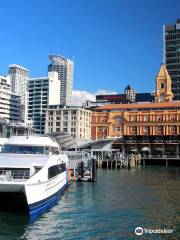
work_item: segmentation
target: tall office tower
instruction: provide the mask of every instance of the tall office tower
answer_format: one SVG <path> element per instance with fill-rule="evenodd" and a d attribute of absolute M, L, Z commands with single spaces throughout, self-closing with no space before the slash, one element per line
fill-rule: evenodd
<path fill-rule="evenodd" d="M 176 23 L 177 24 L 169 25 L 164 25 L 163 28 L 164 51 L 164 61 L 166 64 L 166 66 L 172 80 L 172 91 L 174 95 L 174 100 L 180 100 L 180 19 L 178 19 Z"/>
<path fill-rule="evenodd" d="M 52 63 L 48 65 L 48 72 L 54 71 L 58 72 L 58 78 L 60 82 L 60 105 L 68 105 L 66 106 L 72 105 L 72 96 L 73 78 L 73 71 L 74 65 L 73 61 L 70 60 L 61 56 L 55 55 L 50 55 L 49 57 L 52 62 Z"/>
<path fill-rule="evenodd" d="M 11 81 L 11 88 L 12 92 L 17 94 L 20 96 L 21 120 L 24 120 L 22 121 L 26 122 L 27 116 L 27 82 L 29 70 L 25 68 L 15 64 L 10 64 L 8 73 Z"/>
<path fill-rule="evenodd" d="M 20 96 L 14 93 L 12 93 L 10 86 L 10 80 L 9 76 L 5 77 L 1 75 L 0 78 L 0 120 L 4 120 L 10 123 L 11 122 L 18 122 L 20 119 Z"/>
<path fill-rule="evenodd" d="M 58 73 L 56 72 L 48 72 L 48 77 L 44 77 L 34 78 L 28 79 L 28 120 L 32 121 L 32 127 L 38 131 L 36 132 L 43 134 L 45 129 L 45 121 L 46 109 L 51 105 L 59 105 L 60 101 L 60 92 L 59 87 L 60 89 L 60 83 L 58 79 Z"/>

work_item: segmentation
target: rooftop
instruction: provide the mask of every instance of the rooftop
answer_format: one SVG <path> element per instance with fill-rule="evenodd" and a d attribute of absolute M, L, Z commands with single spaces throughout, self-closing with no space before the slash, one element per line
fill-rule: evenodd
<path fill-rule="evenodd" d="M 52 139 L 48 137 L 34 136 L 13 136 L 8 139 L 7 144 L 22 145 L 22 146 L 26 145 L 35 146 L 51 146 L 56 147 L 58 146 L 56 142 L 52 141 Z"/>
<path fill-rule="evenodd" d="M 94 110 L 110 110 L 127 109 L 132 109 L 145 108 L 149 109 L 150 108 L 174 108 L 179 107 L 180 109 L 180 101 L 173 101 L 169 102 L 165 102 L 149 103 L 138 103 L 122 104 L 116 104 L 106 105 L 99 107 L 98 107 Z"/>
<path fill-rule="evenodd" d="M 71 60 L 62 56 L 54 54 L 51 54 L 49 57 L 50 60 L 54 63 L 59 64 L 66 63 L 68 61 L 72 63 L 73 63 Z"/>
<path fill-rule="evenodd" d="M 11 64 L 10 63 L 9 68 L 18 68 L 26 71 L 29 72 L 29 70 L 19 65 L 15 64 Z"/>

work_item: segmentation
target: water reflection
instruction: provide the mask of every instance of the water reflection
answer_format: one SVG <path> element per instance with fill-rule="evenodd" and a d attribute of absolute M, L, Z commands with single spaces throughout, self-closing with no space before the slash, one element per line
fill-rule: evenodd
<path fill-rule="evenodd" d="M 138 239 L 133 230 L 138 226 L 154 229 L 161 228 L 174 228 L 174 235 L 144 235 L 140 239 L 180 239 L 180 230 L 179 226 L 180 218 L 180 206 L 179 202 L 180 196 L 180 168 L 171 167 L 166 168 L 157 166 L 152 168 L 147 166 L 142 168 L 137 168 L 130 171 L 125 169 L 119 170 L 104 170 L 98 171 L 98 179 L 97 183 L 81 183 L 73 182 L 62 197 L 60 202 L 49 211 L 45 213 L 33 223 L 29 224 L 25 216 L 15 215 L 0 213 L 0 226 L 1 230 L 0 239 L 15 239 L 38 240 L 61 239 L 65 240 L 76 239 L 84 240 L 97 239 Z"/>
<path fill-rule="evenodd" d="M 23 235 L 25 229 L 28 224 L 28 218 L 25 214 L 21 213 L 18 214 L 14 212 L 15 213 L 5 212 L 0 212 L 0 239 L 5 240 L 12 240 L 19 239 L 20 236 Z"/>

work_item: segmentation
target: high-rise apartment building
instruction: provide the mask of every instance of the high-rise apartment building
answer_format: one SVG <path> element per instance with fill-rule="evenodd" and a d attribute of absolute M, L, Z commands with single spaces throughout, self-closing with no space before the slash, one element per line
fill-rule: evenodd
<path fill-rule="evenodd" d="M 11 81 L 11 88 L 12 92 L 17 94 L 20 96 L 21 120 L 23 120 L 25 123 L 27 119 L 27 82 L 29 71 L 29 70 L 21 66 L 14 64 L 10 64 L 8 73 Z"/>
<path fill-rule="evenodd" d="M 58 78 L 60 82 L 60 105 L 68 105 L 66 106 L 72 105 L 72 96 L 73 78 L 73 74 L 74 62 L 69 59 L 65 58 L 61 56 L 55 55 L 50 55 L 49 57 L 52 62 L 52 63 L 48 65 L 48 72 L 54 71 L 58 72 Z"/>
<path fill-rule="evenodd" d="M 57 72 L 48 72 L 48 77 L 44 77 L 34 78 L 28 79 L 28 120 L 32 121 L 32 127 L 37 130 L 38 133 L 44 133 L 45 127 L 45 120 L 46 110 L 49 106 L 50 105 L 59 105 L 60 101 L 60 93 L 59 89 L 60 87 L 60 83 L 58 79 L 58 75 Z"/>
<path fill-rule="evenodd" d="M 20 96 L 12 92 L 10 86 L 11 86 L 9 77 L 0 76 L 0 119 L 7 121 L 8 123 L 11 122 L 18 122 L 20 119 Z"/>
<path fill-rule="evenodd" d="M 27 82 L 29 70 L 18 65 L 14 64 L 10 64 L 8 73 L 11 81 L 11 86 L 12 92 L 16 93 L 16 94 L 20 95 L 22 105 L 23 104 L 25 104 L 26 96 L 27 86 Z"/>
<path fill-rule="evenodd" d="M 178 19 L 176 23 L 177 24 L 169 25 L 164 25 L 163 28 L 164 51 L 164 62 L 166 63 L 167 69 L 169 73 L 172 80 L 172 91 L 174 95 L 174 100 L 180 100 L 180 19 Z"/>

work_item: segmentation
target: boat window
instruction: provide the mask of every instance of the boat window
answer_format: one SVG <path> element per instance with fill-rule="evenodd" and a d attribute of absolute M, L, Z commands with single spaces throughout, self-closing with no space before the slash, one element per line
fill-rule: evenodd
<path fill-rule="evenodd" d="M 2 149 L 2 153 L 7 153 L 22 154 L 44 154 L 44 147 L 42 146 L 27 146 L 17 145 L 5 144 Z"/>
<path fill-rule="evenodd" d="M 47 147 L 46 145 L 45 150 L 45 154 L 49 154 L 50 153 L 55 154 L 59 154 L 59 149 L 56 147 Z"/>
<path fill-rule="evenodd" d="M 49 154 L 49 147 L 46 146 L 45 149 L 45 154 Z"/>
<path fill-rule="evenodd" d="M 43 168 L 40 166 L 35 166 L 35 168 L 34 166 L 35 174 Z"/>
<path fill-rule="evenodd" d="M 56 165 L 50 167 L 48 170 L 48 179 L 52 178 L 61 173 L 65 171 L 66 171 L 66 164 L 64 163 Z"/>
<path fill-rule="evenodd" d="M 52 154 L 59 154 L 59 151 L 57 147 L 53 147 L 51 148 Z"/>

